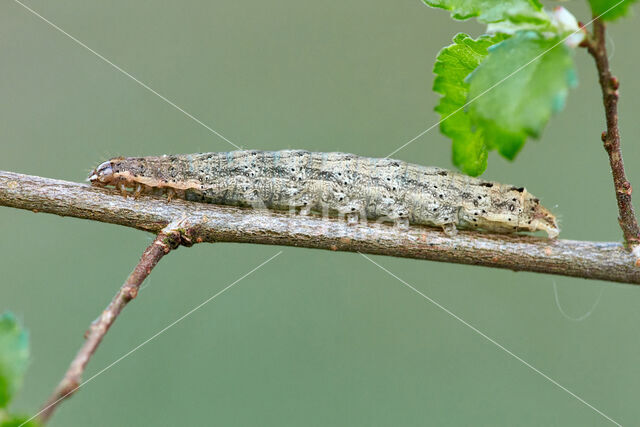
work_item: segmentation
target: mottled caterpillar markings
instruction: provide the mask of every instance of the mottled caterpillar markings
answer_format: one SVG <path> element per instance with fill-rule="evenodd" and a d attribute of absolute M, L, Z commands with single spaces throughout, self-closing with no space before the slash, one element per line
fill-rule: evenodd
<path fill-rule="evenodd" d="M 89 180 L 93 185 L 102 186 L 113 185 L 126 195 L 131 188 L 136 196 L 144 192 L 166 192 L 169 198 L 178 197 L 191 201 L 225 205 L 258 206 L 276 210 L 299 209 L 304 215 L 312 212 L 365 219 L 442 227 L 449 235 L 458 229 L 475 229 L 494 232 L 545 231 L 551 239 L 560 233 L 554 216 L 540 204 L 538 199 L 520 187 L 485 181 L 435 167 L 424 167 L 396 160 L 369 158 L 343 153 L 317 153 L 298 150 L 272 151 L 242 151 L 130 158 L 116 158 L 101 164 L 91 173 Z"/>

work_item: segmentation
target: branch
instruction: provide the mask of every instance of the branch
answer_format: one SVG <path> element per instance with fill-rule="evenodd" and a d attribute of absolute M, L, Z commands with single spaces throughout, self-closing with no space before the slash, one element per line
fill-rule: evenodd
<path fill-rule="evenodd" d="M 454 237 L 447 236 L 440 230 L 427 227 L 413 226 L 406 230 L 379 223 L 349 225 L 342 220 L 247 209 L 174 200 L 169 203 L 162 197 L 145 196 L 138 199 L 121 197 L 116 191 L 75 183 L 0 171 L 0 205 L 118 224 L 158 234 L 172 221 L 182 219 L 181 238 L 196 242 L 231 242 L 281 245 L 355 252 L 448 262 L 544 273 L 636 284 L 640 284 L 640 260 L 618 243 L 611 243 L 558 240 L 519 235 L 506 235 L 472 232 L 460 232 Z"/>
<path fill-rule="evenodd" d="M 44 425 L 52 415 L 60 403 L 72 395 L 81 386 L 82 378 L 86 366 L 109 329 L 126 305 L 137 296 L 139 288 L 142 283 L 163 256 L 169 253 L 171 249 L 176 248 L 180 242 L 180 233 L 167 231 L 159 233 L 155 240 L 144 252 L 139 262 L 108 306 L 102 313 L 90 326 L 85 334 L 86 340 L 71 363 L 63 378 L 54 391 L 39 414 L 39 421 Z"/>
<path fill-rule="evenodd" d="M 611 74 L 605 40 L 605 23 L 596 17 L 594 23 L 593 35 L 586 40 L 585 44 L 590 54 L 594 57 L 599 77 L 599 81 L 603 96 L 603 101 L 606 119 L 607 131 L 602 133 L 602 140 L 606 151 L 608 155 L 613 177 L 615 191 L 619 213 L 618 219 L 626 244 L 632 249 L 640 244 L 640 231 L 632 203 L 632 187 L 626 177 L 620 143 L 620 135 L 618 125 L 618 116 L 617 105 L 619 97 L 618 89 L 619 85 L 618 79 Z"/>

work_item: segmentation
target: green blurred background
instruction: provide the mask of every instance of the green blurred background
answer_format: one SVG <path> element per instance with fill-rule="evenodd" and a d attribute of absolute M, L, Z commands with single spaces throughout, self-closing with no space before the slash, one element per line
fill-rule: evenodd
<path fill-rule="evenodd" d="M 241 244 L 206 244 L 176 251 L 153 271 L 138 299 L 125 310 L 90 363 L 86 379 L 277 252 L 284 254 L 92 381 L 57 411 L 50 426 L 172 426 L 176 425 L 275 426 L 562 425 L 608 425 L 604 418 L 356 254 Z M 351 152 L 381 158 L 437 121 L 431 69 L 437 52 L 460 30 L 480 35 L 480 25 L 452 21 L 446 12 L 427 8 L 419 0 L 275 1 L 30 1 L 26 4 L 244 148 L 275 150 L 287 148 Z M 232 147 L 12 1 L 0 3 L 0 169 L 82 182 L 91 168 L 108 157 L 228 150 Z M 634 286 L 422 261 L 373 257 L 381 264 L 622 424 L 638 424 L 640 289 Z M 84 331 L 115 293 L 152 236 L 112 225 L 0 208 L 0 310 L 14 310 L 31 332 L 32 360 L 22 392 L 12 405 L 17 410 L 36 411 L 57 383 L 82 342 Z M 593 61 L 582 49 L 575 54 L 581 84 L 569 96 L 566 110 L 552 120 L 540 141 L 530 141 L 514 164 L 491 154 L 486 178 L 526 186 L 561 217 L 563 239 L 621 240 L 608 162 L 599 137 L 605 125 Z M 640 189 L 640 90 L 637 28 L 640 21 L 632 16 L 610 26 L 612 65 L 621 82 L 620 120 L 629 179 Z M 403 160 L 451 168 L 450 141 L 433 130 L 394 156 Z M 579 318 L 602 296 L 592 315 L 579 322 L 565 318 L 554 301 L 554 280 L 563 311 Z M 563 2 L 580 20 L 589 20 L 583 1 Z"/>

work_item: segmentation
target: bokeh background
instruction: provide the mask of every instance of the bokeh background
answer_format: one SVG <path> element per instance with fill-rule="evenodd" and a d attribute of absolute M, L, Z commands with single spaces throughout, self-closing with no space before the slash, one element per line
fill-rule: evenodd
<path fill-rule="evenodd" d="M 224 425 L 237 426 L 607 425 L 604 418 L 356 254 L 221 242 L 180 249 L 161 262 L 138 297 L 119 318 L 88 367 L 86 379 L 277 252 L 284 254 L 92 381 L 57 411 L 50 426 Z M 435 122 L 432 67 L 436 54 L 460 30 L 479 36 L 482 26 L 451 21 L 446 12 L 425 7 L 419 0 L 278 1 L 59 1 L 29 0 L 26 4 L 244 148 L 275 150 L 287 148 L 351 152 L 381 158 Z M 12 1 L 0 3 L 0 169 L 82 182 L 91 168 L 109 157 L 230 150 L 231 146 Z M 373 257 L 378 262 L 622 424 L 638 424 L 640 289 L 634 286 L 413 260 Z M 32 362 L 23 388 L 12 408 L 34 412 L 51 392 L 81 344 L 83 332 L 113 296 L 152 236 L 116 226 L 0 207 L 0 310 L 12 309 L 32 333 Z M 570 95 L 565 111 L 553 118 L 540 141 L 530 141 L 513 164 L 491 154 L 486 178 L 528 187 L 560 216 L 563 239 L 621 240 L 608 162 L 599 137 L 605 126 L 593 60 L 582 50 L 575 53 L 580 85 Z M 620 117 L 626 168 L 631 181 L 640 187 L 640 96 L 637 18 L 630 17 L 610 26 L 612 66 L 621 83 Z M 394 156 L 417 163 L 451 168 L 450 142 L 435 129 Z M 583 21 L 590 19 L 583 1 L 563 2 Z"/>

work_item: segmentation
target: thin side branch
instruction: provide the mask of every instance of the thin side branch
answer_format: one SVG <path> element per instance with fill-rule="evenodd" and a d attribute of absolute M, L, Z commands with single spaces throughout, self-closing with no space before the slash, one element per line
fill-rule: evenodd
<path fill-rule="evenodd" d="M 107 332 L 126 305 L 137 296 L 140 287 L 142 283 L 163 256 L 167 254 L 180 243 L 180 234 L 176 232 L 161 232 L 152 243 L 146 249 L 137 265 L 109 304 L 101 314 L 90 326 L 85 335 L 86 340 L 71 363 L 64 376 L 44 406 L 39 415 L 39 420 L 42 425 L 46 423 L 61 402 L 70 397 L 80 386 L 82 382 L 82 376 L 89 361 L 97 349 Z"/>
<path fill-rule="evenodd" d="M 460 232 L 454 237 L 447 236 L 438 229 L 414 226 L 404 230 L 385 224 L 374 223 L 350 225 L 344 220 L 276 213 L 271 211 L 246 209 L 174 200 L 169 203 L 164 198 L 148 196 L 137 199 L 123 197 L 115 191 L 81 184 L 0 171 L 0 205 L 118 224 L 158 234 L 173 221 L 182 220 L 181 238 L 195 242 L 234 242 L 292 246 L 355 252 L 448 262 L 544 273 L 636 284 L 640 284 L 640 261 L 619 243 L 611 243 L 558 240 L 519 235 L 505 235 L 471 232 Z"/>
<path fill-rule="evenodd" d="M 640 244 L 640 231 L 632 203 L 632 187 L 626 177 L 621 150 L 617 107 L 619 96 L 618 90 L 619 82 L 612 74 L 609 67 L 608 56 L 605 40 L 605 23 L 596 17 L 594 21 L 593 35 L 586 42 L 587 50 L 594 58 L 598 72 L 600 84 L 603 96 L 603 101 L 606 119 L 607 131 L 602 133 L 602 140 L 608 156 L 613 177 L 615 191 L 619 213 L 618 219 L 626 244 L 632 249 Z"/>
<path fill-rule="evenodd" d="M 82 383 L 82 377 L 89 361 L 94 354 L 106 334 L 117 318 L 128 303 L 137 297 L 139 289 L 143 282 L 160 260 L 173 249 L 177 248 L 182 243 L 190 246 L 190 241 L 185 241 L 180 232 L 174 229 L 171 225 L 161 231 L 143 253 L 140 260 L 112 300 L 101 314 L 90 326 L 85 335 L 85 341 L 76 355 L 62 379 L 37 416 L 42 425 L 46 424 L 57 408 L 61 403 L 75 393 L 80 387 Z M 177 221 L 173 225 L 181 223 Z"/>

